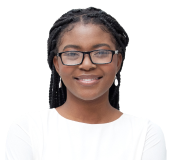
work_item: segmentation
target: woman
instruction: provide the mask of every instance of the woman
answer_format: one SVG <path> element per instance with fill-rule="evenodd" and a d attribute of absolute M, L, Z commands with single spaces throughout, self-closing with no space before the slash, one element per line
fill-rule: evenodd
<path fill-rule="evenodd" d="M 116 20 L 102 10 L 90 7 L 92 8 L 73 10 L 69 11 L 56 21 L 50 31 L 48 42 L 48 62 L 49 66 L 52 71 L 51 78 L 49 96 L 50 109 L 36 113 L 29 114 L 11 127 L 7 139 L 6 160 L 65 160 L 69 159 L 80 160 L 146 160 L 166 160 L 166 150 L 164 136 L 160 127 L 149 120 L 129 115 L 119 111 L 119 96 L 120 74 L 125 56 L 126 47 L 129 40 L 128 35 Z"/>

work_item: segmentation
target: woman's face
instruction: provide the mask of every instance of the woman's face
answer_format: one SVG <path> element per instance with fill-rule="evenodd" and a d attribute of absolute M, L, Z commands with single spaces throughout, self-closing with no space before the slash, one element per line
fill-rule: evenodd
<path fill-rule="evenodd" d="M 92 64 L 91 59 L 90 61 L 89 55 L 86 54 L 82 64 L 74 66 L 69 66 L 63 65 L 60 58 L 55 56 L 53 60 L 54 65 L 56 69 L 67 89 L 67 96 L 74 96 L 80 99 L 85 100 L 93 100 L 99 98 L 105 94 L 109 94 L 109 89 L 112 85 L 114 81 L 116 73 L 119 71 L 121 65 L 122 59 L 122 54 L 114 55 L 111 63 L 107 64 Z M 116 50 L 115 45 L 112 40 L 111 35 L 107 32 L 103 31 L 98 25 L 92 24 L 83 24 L 79 23 L 74 25 L 73 29 L 67 32 L 65 32 L 61 39 L 61 42 L 58 48 L 58 52 L 71 51 L 89 51 L 102 49 L 109 50 Z M 103 77 L 95 82 L 97 83 L 89 85 L 84 85 L 80 83 L 79 84 L 80 80 L 75 79 L 75 78 L 84 75 L 90 75 L 88 76 L 94 75 L 98 77 Z"/>

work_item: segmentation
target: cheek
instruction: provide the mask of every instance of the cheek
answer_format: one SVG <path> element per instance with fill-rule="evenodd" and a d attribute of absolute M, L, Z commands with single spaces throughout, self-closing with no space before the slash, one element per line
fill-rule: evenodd
<path fill-rule="evenodd" d="M 105 73 L 109 74 L 110 73 L 116 72 L 116 65 L 113 63 L 109 63 L 111 64 L 107 64 L 107 66 L 105 68 Z"/>
<path fill-rule="evenodd" d="M 62 64 L 61 59 L 58 60 L 59 70 L 59 75 L 60 73 L 61 77 L 66 77 L 64 76 L 70 75 L 70 73 L 73 67 L 71 66 L 67 66 Z"/>
<path fill-rule="evenodd" d="M 59 72 L 62 78 L 62 80 L 66 87 L 70 82 L 71 84 L 71 78 L 73 78 L 73 73 L 75 69 L 75 66 L 68 66 L 61 64 L 59 66 Z"/>
<path fill-rule="evenodd" d="M 110 83 L 108 82 L 114 81 L 114 80 L 116 73 L 116 67 L 115 62 L 114 64 L 112 60 L 112 63 L 105 65 L 103 68 L 105 75 L 104 75 L 106 79 L 105 78 L 106 82 Z"/>

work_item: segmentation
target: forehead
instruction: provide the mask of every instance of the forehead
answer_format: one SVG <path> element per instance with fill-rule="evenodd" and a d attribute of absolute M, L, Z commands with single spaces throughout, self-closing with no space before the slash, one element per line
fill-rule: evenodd
<path fill-rule="evenodd" d="M 97 44 L 103 43 L 107 44 L 113 48 L 115 47 L 115 44 L 113 38 L 111 34 L 105 30 L 104 29 L 101 25 L 91 24 L 85 24 L 80 23 L 76 24 L 72 24 L 71 27 L 70 25 L 67 31 L 62 35 L 60 43 L 58 47 L 59 52 L 63 51 L 64 46 L 69 45 L 77 45 L 81 48 L 85 50 L 91 49 L 91 47 Z"/>

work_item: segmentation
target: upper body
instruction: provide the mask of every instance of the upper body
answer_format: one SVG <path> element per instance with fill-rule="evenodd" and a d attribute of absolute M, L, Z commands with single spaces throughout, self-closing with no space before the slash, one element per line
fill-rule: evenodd
<path fill-rule="evenodd" d="M 93 124 L 85 123 L 72 120 L 68 119 L 62 115 L 60 111 L 55 109 L 48 109 L 37 112 L 28 113 L 11 125 L 10 129 L 8 133 L 7 143 L 6 150 L 6 160 L 67 160 L 65 159 L 74 160 L 114 160 L 112 159 L 121 160 L 166 160 L 166 153 L 165 142 L 163 133 L 161 129 L 158 125 L 147 119 L 141 118 L 127 114 L 123 114 L 116 120 L 107 123 Z"/>
<path fill-rule="evenodd" d="M 106 13 L 98 9 L 92 8 L 73 10 L 65 14 L 58 20 L 54 24 L 50 31 L 48 42 L 48 62 L 52 72 L 49 93 L 49 98 L 50 108 L 57 108 L 47 112 L 39 120 L 29 118 L 17 125 L 14 125 L 13 130 L 9 132 L 9 137 L 7 140 L 7 156 L 9 160 L 20 159 L 36 160 L 57 159 L 61 160 L 65 158 L 74 159 L 93 159 L 102 160 L 106 158 L 107 160 L 111 159 L 122 160 L 128 158 L 131 160 L 135 160 L 143 158 L 142 160 L 152 159 L 157 160 L 161 160 L 165 159 L 165 145 L 162 132 L 159 127 L 148 121 L 138 119 L 123 113 L 119 110 L 119 98 L 120 74 L 125 56 L 126 47 L 129 41 L 128 35 L 119 23 L 112 17 Z M 16 143 L 19 147 L 15 149 Z M 54 111 L 61 114 L 61 116 Z"/>

